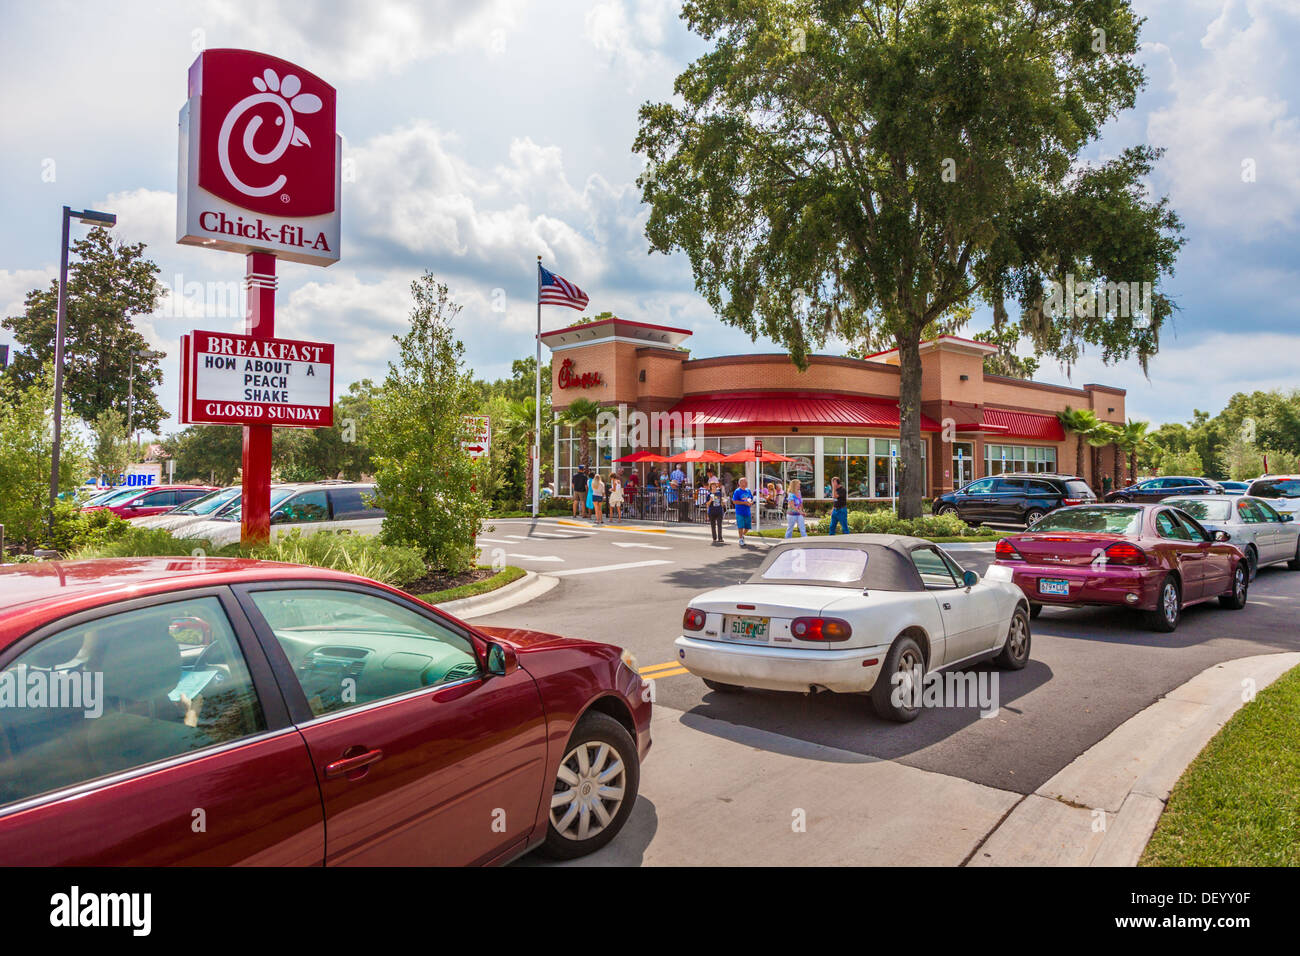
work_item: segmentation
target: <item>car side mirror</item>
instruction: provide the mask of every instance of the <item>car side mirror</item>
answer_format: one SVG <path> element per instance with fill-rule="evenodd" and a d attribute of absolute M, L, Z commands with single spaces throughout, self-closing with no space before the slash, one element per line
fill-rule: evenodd
<path fill-rule="evenodd" d="M 286 515 L 284 511 L 278 510 L 271 515 L 270 519 L 270 523 L 282 523 L 286 521 Z"/>
<path fill-rule="evenodd" d="M 514 649 L 497 643 L 490 643 L 487 648 L 487 668 L 490 674 L 497 676 L 506 676 L 515 671 L 518 666 L 517 654 Z"/>
<path fill-rule="evenodd" d="M 1295 520 L 1294 515 L 1290 513 L 1282 513 L 1278 516 L 1282 522 L 1290 522 Z"/>
<path fill-rule="evenodd" d="M 962 579 L 964 587 L 970 588 L 977 584 L 980 579 L 979 575 L 973 570 L 966 570 L 963 574 L 963 578 Z"/>
<path fill-rule="evenodd" d="M 1226 542 L 1231 538 L 1227 531 L 1220 530 L 1213 531 L 1213 539 L 1217 542 Z"/>

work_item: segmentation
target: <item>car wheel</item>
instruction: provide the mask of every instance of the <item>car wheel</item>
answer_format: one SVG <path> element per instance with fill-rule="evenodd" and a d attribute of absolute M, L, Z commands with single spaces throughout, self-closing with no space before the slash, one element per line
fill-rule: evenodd
<path fill-rule="evenodd" d="M 1296 571 L 1300 570 L 1300 539 L 1298 537 L 1295 555 L 1290 561 L 1289 559 L 1287 566 L 1289 570 Z"/>
<path fill-rule="evenodd" d="M 553 859 L 572 859 L 594 852 L 610 842 L 623 826 L 635 802 L 639 784 L 639 761 L 634 741 L 623 725 L 607 714 L 593 711 L 582 717 L 569 740 L 565 755 L 559 766 L 551 794 L 547 835 L 537 852 Z"/>
<path fill-rule="evenodd" d="M 706 686 L 711 690 L 720 693 L 738 693 L 744 690 L 743 686 L 720 682 L 705 678 L 703 680 Z"/>
<path fill-rule="evenodd" d="M 936 516 L 942 516 L 954 513 L 956 509 L 950 505 L 942 505 L 934 512 Z"/>
<path fill-rule="evenodd" d="M 1030 602 L 1030 619 L 1037 619 L 1041 613 L 1043 607 L 1042 603 Z"/>
<path fill-rule="evenodd" d="M 916 718 L 920 712 L 919 703 L 912 703 L 919 699 L 921 688 L 916 686 L 917 674 L 924 676 L 924 657 L 918 644 L 914 639 L 904 636 L 895 641 L 887 655 L 880 673 L 871 691 L 872 702 L 878 716 L 898 722 L 908 722 Z M 899 702 L 894 702 L 895 686 L 900 690 Z M 902 675 L 896 685 L 894 677 L 897 673 Z"/>
<path fill-rule="evenodd" d="M 1174 575 L 1166 575 L 1161 585 L 1155 609 L 1146 613 L 1147 622 L 1151 629 L 1161 632 L 1173 632 L 1178 625 L 1181 615 L 1181 590 Z"/>
<path fill-rule="evenodd" d="M 1110 499 L 1109 500 L 1115 503 L 1127 503 L 1129 500 L 1129 498 L 1123 495 L 1117 495 Z"/>
<path fill-rule="evenodd" d="M 1219 600 L 1221 606 L 1234 610 L 1239 610 L 1245 607 L 1247 601 L 1249 584 L 1246 570 L 1239 561 L 1233 572 L 1232 589 L 1228 594 L 1220 595 Z"/>
<path fill-rule="evenodd" d="M 1027 528 L 1038 522 L 1044 516 L 1044 512 L 1040 509 L 1032 509 L 1024 514 L 1024 521 Z"/>
<path fill-rule="evenodd" d="M 1018 606 L 1012 616 L 1006 641 L 1002 650 L 994 660 L 995 664 L 1004 669 L 1016 670 L 1021 669 L 1027 664 L 1030 655 L 1031 639 L 1029 620 L 1026 610 Z"/>
<path fill-rule="evenodd" d="M 1258 553 L 1254 545 L 1249 545 L 1246 550 L 1246 556 L 1248 568 L 1248 580 L 1253 582 L 1258 574 L 1259 562 Z"/>

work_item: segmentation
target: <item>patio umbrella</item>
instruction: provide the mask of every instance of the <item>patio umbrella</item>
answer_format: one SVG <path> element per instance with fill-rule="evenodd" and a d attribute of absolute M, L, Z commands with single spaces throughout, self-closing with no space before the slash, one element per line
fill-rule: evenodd
<path fill-rule="evenodd" d="M 625 463 L 636 463 L 646 460 L 652 453 L 646 450 L 641 450 L 613 460 L 616 462 Z"/>
<path fill-rule="evenodd" d="M 668 462 L 678 463 L 697 462 L 716 463 L 726 460 L 722 454 L 716 451 L 708 449 L 697 450 L 691 449 L 666 458 Z"/>
<path fill-rule="evenodd" d="M 793 462 L 797 459 L 764 450 L 761 457 L 756 457 L 752 449 L 747 449 L 726 456 L 721 460 L 727 463 L 746 463 L 756 461 L 763 463 Z"/>

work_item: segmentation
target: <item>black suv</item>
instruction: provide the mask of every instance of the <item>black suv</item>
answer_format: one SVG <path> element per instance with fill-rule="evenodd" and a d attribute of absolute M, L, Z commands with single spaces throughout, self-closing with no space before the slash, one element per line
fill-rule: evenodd
<path fill-rule="evenodd" d="M 1182 476 L 1166 476 L 1142 480 L 1126 487 L 1113 490 L 1105 495 L 1106 502 L 1138 502 L 1153 503 L 1168 497 L 1225 493 L 1224 487 L 1212 479 Z"/>
<path fill-rule="evenodd" d="M 961 489 L 942 495 L 934 500 L 932 510 L 935 515 L 956 514 L 968 523 L 1022 524 L 1031 525 L 1049 512 L 1063 506 L 1095 502 L 1098 498 L 1084 479 L 1078 476 L 1038 473 L 1007 473 L 1000 476 L 977 479 Z"/>

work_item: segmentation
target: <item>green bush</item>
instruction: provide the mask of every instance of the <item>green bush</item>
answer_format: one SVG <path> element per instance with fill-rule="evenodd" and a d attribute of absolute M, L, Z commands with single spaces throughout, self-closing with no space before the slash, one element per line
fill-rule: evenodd
<path fill-rule="evenodd" d="M 101 545 L 119 539 L 132 527 L 110 510 L 82 511 L 74 501 L 59 500 L 55 505 L 50 532 L 43 537 L 45 545 L 63 554 L 68 554 L 83 548 Z"/>
<path fill-rule="evenodd" d="M 218 549 L 213 548 L 210 541 L 200 538 L 177 538 L 165 529 L 141 528 L 122 522 L 123 530 L 113 536 L 85 542 L 66 554 L 70 559 L 191 556 L 198 552 L 208 557 L 238 556 L 238 547 L 233 545 Z"/>
<path fill-rule="evenodd" d="M 248 549 L 245 554 L 254 558 L 335 569 L 401 587 L 422 577 L 428 569 L 420 550 L 411 547 L 385 543 L 377 537 L 340 532 L 322 531 L 306 536 L 295 530 L 264 545 Z"/>
<path fill-rule="evenodd" d="M 850 533 L 898 534 L 929 538 L 969 536 L 979 533 L 979 529 L 970 526 L 954 515 L 933 516 L 927 515 L 914 519 L 900 519 L 892 509 L 877 509 L 869 511 L 852 511 L 847 515 Z M 829 533 L 830 517 L 807 521 L 807 527 L 810 535 L 825 535 Z"/>

